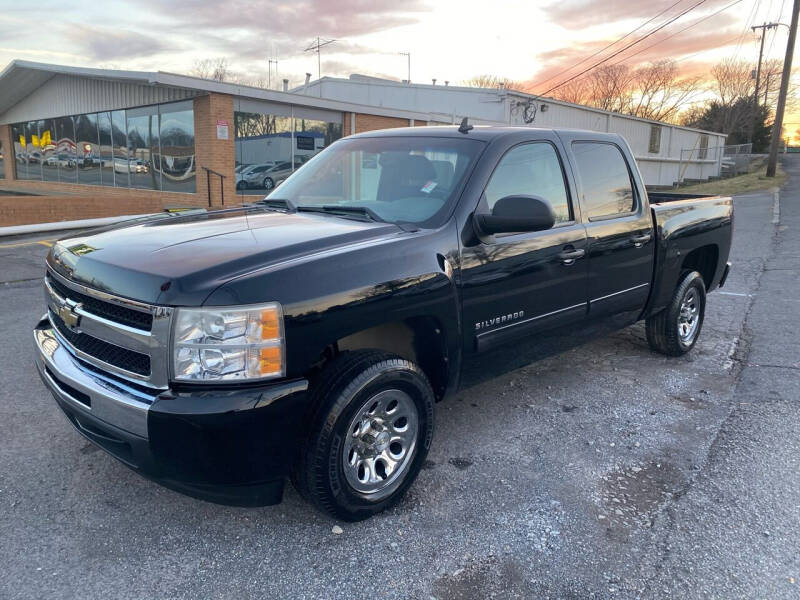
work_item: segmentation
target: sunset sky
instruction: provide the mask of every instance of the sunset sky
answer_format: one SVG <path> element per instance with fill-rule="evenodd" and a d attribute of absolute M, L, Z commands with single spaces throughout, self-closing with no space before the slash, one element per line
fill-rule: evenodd
<path fill-rule="evenodd" d="M 315 36 L 338 40 L 322 50 L 322 74 L 336 76 L 363 73 L 406 79 L 406 57 L 399 52 L 411 52 L 411 76 L 413 81 L 429 83 L 432 78 L 457 84 L 467 78 L 484 73 L 532 83 L 538 93 L 619 48 L 696 4 L 700 0 L 568 0 L 552 1 L 470 0 L 311 0 L 279 1 L 213 0 L 73 2 L 24 2 L 0 0 L 0 65 L 17 58 L 54 63 L 129 69 L 189 72 L 197 59 L 225 57 L 231 70 L 249 79 L 267 78 L 267 58 L 277 58 L 279 73 L 272 85 L 285 76 L 297 85 L 308 71 L 317 76 L 317 56 L 303 52 Z M 705 74 L 712 63 L 729 56 L 756 61 L 758 41 L 749 26 L 767 21 L 789 22 L 792 0 L 706 0 L 673 23 L 610 62 L 623 60 L 630 55 L 630 64 L 665 58 L 674 58 L 685 73 Z M 554 79 L 550 78 L 661 12 L 666 11 L 613 49 Z M 783 58 L 788 30 L 786 26 L 768 34 L 765 47 L 768 57 Z"/>

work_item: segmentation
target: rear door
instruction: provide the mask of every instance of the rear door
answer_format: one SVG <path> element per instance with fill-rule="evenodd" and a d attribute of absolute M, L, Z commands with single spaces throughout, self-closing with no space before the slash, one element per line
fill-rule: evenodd
<path fill-rule="evenodd" d="M 573 201 L 556 139 L 522 142 L 507 150 L 497 164 L 483 193 L 476 213 L 489 213 L 499 199 L 508 196 L 539 196 L 550 204 L 556 216 L 555 226 L 551 230 L 486 236 L 477 243 L 462 249 L 461 274 L 465 345 L 468 350 L 482 352 L 502 344 L 525 339 L 540 340 L 540 333 L 584 320 L 586 313 L 586 234 Z"/>
<path fill-rule="evenodd" d="M 584 139 L 569 139 L 568 148 L 575 173 L 582 216 L 587 233 L 589 318 L 593 319 L 612 316 L 622 325 L 635 321 L 646 304 L 652 279 L 654 255 L 653 225 L 646 201 L 639 192 L 642 188 L 638 173 L 631 164 L 632 158 L 623 146 L 612 141 Z"/>

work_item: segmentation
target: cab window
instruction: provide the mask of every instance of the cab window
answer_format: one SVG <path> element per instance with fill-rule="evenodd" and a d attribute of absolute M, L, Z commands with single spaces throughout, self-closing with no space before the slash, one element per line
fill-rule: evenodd
<path fill-rule="evenodd" d="M 611 143 L 599 142 L 574 142 L 572 148 L 581 185 L 580 189 L 582 208 L 590 220 L 606 219 L 629 214 L 635 210 L 636 202 L 629 170 L 626 162 L 619 147 Z"/>

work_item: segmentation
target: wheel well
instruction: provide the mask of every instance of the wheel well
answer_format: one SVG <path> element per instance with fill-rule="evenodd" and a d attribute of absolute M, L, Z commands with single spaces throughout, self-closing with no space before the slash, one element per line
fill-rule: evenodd
<path fill-rule="evenodd" d="M 682 270 L 696 271 L 700 273 L 707 289 L 711 286 L 715 274 L 717 270 L 719 253 L 717 245 L 707 245 L 691 251 L 684 259 L 682 266 Z"/>
<path fill-rule="evenodd" d="M 433 317 L 416 317 L 401 321 L 389 322 L 354 333 L 338 340 L 335 345 L 335 353 L 351 350 L 366 349 L 377 349 L 396 354 L 417 364 L 429 379 L 437 400 L 441 399 L 447 387 L 448 373 L 448 362 L 445 332 L 440 323 Z"/>

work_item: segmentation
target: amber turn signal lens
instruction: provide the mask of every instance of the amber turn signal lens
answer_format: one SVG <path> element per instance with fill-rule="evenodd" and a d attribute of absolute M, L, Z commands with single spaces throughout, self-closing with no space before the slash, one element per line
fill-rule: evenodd
<path fill-rule="evenodd" d="M 261 311 L 261 338 L 264 340 L 272 340 L 280 338 L 280 321 L 277 309 L 273 308 Z"/>
<path fill-rule="evenodd" d="M 281 352 L 281 348 L 277 346 L 260 348 L 259 361 L 259 367 L 262 375 L 267 375 L 281 372 L 282 368 Z"/>

